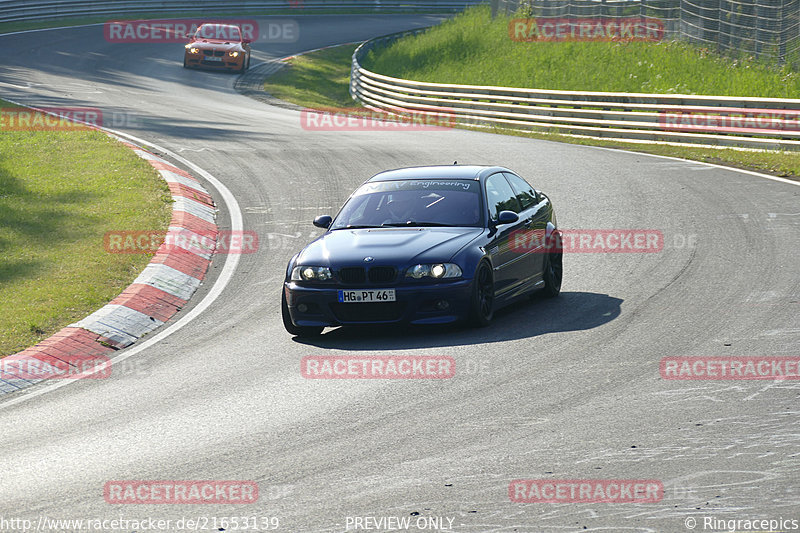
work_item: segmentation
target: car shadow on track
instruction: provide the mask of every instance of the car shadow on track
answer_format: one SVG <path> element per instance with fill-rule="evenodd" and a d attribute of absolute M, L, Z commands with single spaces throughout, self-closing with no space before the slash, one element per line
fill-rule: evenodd
<path fill-rule="evenodd" d="M 548 299 L 536 296 L 531 300 L 522 300 L 496 312 L 493 322 L 486 328 L 470 328 L 455 325 L 437 326 L 390 326 L 344 327 L 333 329 L 317 338 L 293 338 L 295 342 L 321 348 L 358 351 L 368 351 L 394 349 L 404 349 L 483 344 L 535 337 L 543 334 L 591 329 L 610 322 L 619 316 L 623 300 L 604 294 L 585 292 L 562 292 L 558 298 Z"/>

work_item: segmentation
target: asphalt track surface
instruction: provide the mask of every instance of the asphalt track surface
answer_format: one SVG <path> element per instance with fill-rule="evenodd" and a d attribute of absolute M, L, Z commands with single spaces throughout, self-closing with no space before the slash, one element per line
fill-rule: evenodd
<path fill-rule="evenodd" d="M 797 356 L 800 349 L 800 186 L 706 165 L 608 150 L 464 131 L 319 132 L 302 130 L 298 111 L 266 105 L 234 92 L 235 75 L 181 69 L 181 44 L 109 44 L 98 26 L 1 36 L 0 96 L 35 105 L 93 106 L 137 119 L 116 128 L 179 153 L 226 184 L 242 207 L 245 229 L 258 232 L 262 245 L 256 254 L 242 255 L 232 280 L 212 306 L 184 328 L 127 360 L 108 380 L 82 380 L 41 395 L 38 386 L 0 400 L 0 515 L 4 518 L 127 519 L 243 516 L 278 517 L 282 531 L 346 531 L 349 517 L 444 517 L 454 531 L 686 531 L 685 518 L 696 517 L 703 532 L 703 517 L 800 519 L 799 381 L 666 381 L 659 376 L 659 359 L 668 356 Z M 552 197 L 561 228 L 654 228 L 664 232 L 666 247 L 655 254 L 568 254 L 565 259 L 565 280 L 561 298 L 520 303 L 499 314 L 488 329 L 330 330 L 315 342 L 294 341 L 282 328 L 278 299 L 286 261 L 319 231 L 309 223 L 316 214 L 333 213 L 356 186 L 379 170 L 450 162 L 508 165 Z M 214 480 L 253 480 L 260 485 L 260 500 L 253 505 L 111 505 L 103 499 L 103 485 L 109 480 Z M 304 380 L 299 371 L 303 355 L 450 355 L 457 361 L 456 376 L 449 380 Z M 666 490 L 660 503 L 521 504 L 508 500 L 509 481 L 517 479 L 661 479 Z M 300 40 L 283 45 L 255 44 L 254 62 L 433 23 L 433 16 L 300 17 Z M 218 258 L 196 302 L 203 298 L 225 258 Z M 230 216 L 221 204 L 220 223 L 224 228 Z M 695 234 L 697 246 L 679 246 Z"/>

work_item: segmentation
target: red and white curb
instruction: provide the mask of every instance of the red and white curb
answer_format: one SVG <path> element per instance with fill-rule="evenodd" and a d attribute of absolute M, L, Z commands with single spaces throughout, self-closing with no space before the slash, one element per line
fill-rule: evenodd
<path fill-rule="evenodd" d="M 14 361 L 0 373 L 0 395 L 17 391 L 43 380 L 15 377 L 13 368 L 30 367 L 74 368 L 87 358 L 108 357 L 117 350 L 128 346 L 165 323 L 185 305 L 200 285 L 211 262 L 212 252 L 184 245 L 187 236 L 216 241 L 218 230 L 215 220 L 216 212 L 213 200 L 207 190 L 192 176 L 159 157 L 114 135 L 110 134 L 152 165 L 168 184 L 174 201 L 172 217 L 165 240 L 145 269 L 122 293 L 108 304 L 85 318 L 64 328 L 52 336 L 33 346 L 0 360 Z"/>

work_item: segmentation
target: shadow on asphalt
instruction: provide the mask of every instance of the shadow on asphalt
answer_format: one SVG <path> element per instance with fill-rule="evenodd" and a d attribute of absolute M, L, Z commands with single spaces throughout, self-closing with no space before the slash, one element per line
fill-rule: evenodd
<path fill-rule="evenodd" d="M 439 326 L 382 326 L 342 327 L 329 330 L 318 338 L 292 338 L 295 342 L 320 348 L 359 351 L 389 350 L 483 344 L 535 337 L 544 334 L 568 331 L 588 330 L 610 322 L 619 316 L 623 300 L 604 294 L 584 292 L 562 292 L 558 298 L 550 299 L 535 296 L 531 299 L 524 299 L 496 312 L 493 322 L 485 328 L 470 328 L 455 325 Z"/>

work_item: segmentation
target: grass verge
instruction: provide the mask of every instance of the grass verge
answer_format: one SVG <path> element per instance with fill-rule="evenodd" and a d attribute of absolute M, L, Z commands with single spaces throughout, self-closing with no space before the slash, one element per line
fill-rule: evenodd
<path fill-rule="evenodd" d="M 277 98 L 305 107 L 312 108 L 328 107 L 335 108 L 351 108 L 356 109 L 360 107 L 349 95 L 350 67 L 352 55 L 357 45 L 345 45 L 314 52 L 289 59 L 285 68 L 268 78 L 264 84 L 264 90 Z"/>
<path fill-rule="evenodd" d="M 265 84 L 265 90 L 279 98 L 308 108 L 334 107 L 358 109 L 357 105 L 350 97 L 348 92 L 351 55 L 356 45 L 345 45 L 315 52 L 288 60 L 292 66 L 271 76 Z M 481 131 L 557 141 L 576 144 L 607 147 L 694 160 L 762 172 L 800 181 L 800 154 L 790 152 L 768 151 L 745 151 L 726 148 L 707 148 L 642 144 L 579 138 L 551 133 L 522 132 L 497 128 L 493 129 L 478 129 Z"/>
<path fill-rule="evenodd" d="M 750 96 L 784 98 L 800 98 L 800 74 L 788 66 L 778 67 L 747 57 L 733 58 L 716 54 L 706 48 L 677 41 L 641 42 L 562 41 L 558 42 L 518 42 L 510 39 L 508 29 L 512 16 L 491 18 L 488 6 L 479 6 L 468 10 L 423 33 L 395 41 L 384 49 L 375 50 L 365 57 L 364 67 L 379 73 L 401 78 L 440 83 L 529 87 L 558 90 L 698 94 L 725 96 Z"/>
<path fill-rule="evenodd" d="M 118 295 L 145 267 L 151 256 L 107 253 L 103 246 L 103 235 L 110 230 L 165 230 L 171 217 L 172 202 L 167 185 L 150 165 L 120 143 L 98 131 L 0 131 L 0 285 L 0 356 L 8 355 L 30 346 L 96 310 Z M 1 100 L 0 107 L 13 107 Z"/>

